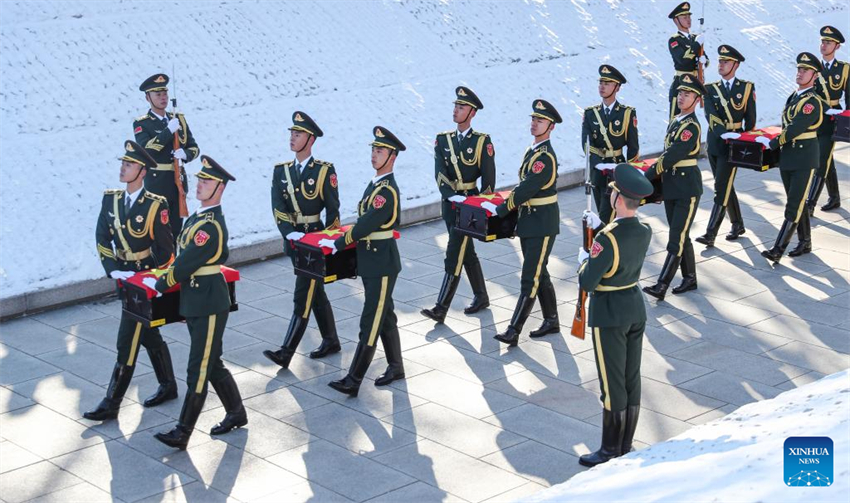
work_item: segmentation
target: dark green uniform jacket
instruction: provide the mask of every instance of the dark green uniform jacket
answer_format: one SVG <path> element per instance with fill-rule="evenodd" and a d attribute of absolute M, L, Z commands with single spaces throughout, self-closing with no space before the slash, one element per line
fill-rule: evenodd
<path fill-rule="evenodd" d="M 850 65 L 846 62 L 835 59 L 828 69 L 824 68 L 824 72 L 820 74 L 815 84 L 815 88 L 817 95 L 823 98 L 827 105 L 825 109 L 841 109 L 841 99 L 843 96 L 844 102 L 844 110 L 850 108 Z M 819 129 L 818 134 L 826 134 L 832 136 L 834 129 L 834 119 L 830 116 L 828 120 L 825 118 Z"/>
<path fill-rule="evenodd" d="M 457 131 L 447 131 L 437 135 L 434 148 L 435 156 L 435 179 L 443 201 L 445 209 L 448 198 L 454 195 L 476 195 L 480 193 L 491 193 L 495 188 L 495 150 L 488 134 L 469 129 L 462 142 L 458 142 Z M 480 190 L 476 182 L 480 178 Z M 455 212 L 449 212 L 452 218 Z M 452 151 L 455 156 L 452 162 Z M 448 203 L 449 210 L 452 203 Z"/>
<path fill-rule="evenodd" d="M 339 199 L 337 175 L 333 164 L 312 157 L 300 173 L 293 161 L 277 164 L 274 168 L 271 192 L 271 202 L 275 222 L 282 236 L 294 231 L 307 233 L 329 228 L 339 227 Z M 320 214 L 325 209 L 325 225 L 321 223 Z M 285 246 L 285 252 L 292 253 L 290 246 Z"/>
<path fill-rule="evenodd" d="M 150 109 L 147 114 L 139 117 L 135 120 L 133 126 L 136 143 L 145 147 L 158 164 L 173 164 L 173 135 L 167 127 L 167 122 L 175 115 L 171 112 L 166 112 L 166 120 L 159 119 Z M 182 128 L 177 131 L 180 141 L 180 145 L 185 151 L 187 158 L 185 162 L 190 162 L 199 156 L 199 148 L 183 115 L 177 114 Z"/>
<path fill-rule="evenodd" d="M 140 193 L 128 212 L 125 211 L 126 191 L 121 189 L 113 189 L 105 191 L 96 228 L 96 238 L 98 253 L 107 276 L 115 270 L 130 271 L 140 271 L 157 268 L 165 267 L 171 262 L 174 252 L 174 243 L 169 224 L 169 207 L 165 199 L 142 188 Z"/>
<path fill-rule="evenodd" d="M 511 192 L 507 200 L 497 207 L 497 214 L 502 217 L 515 210 L 519 212 L 517 227 L 517 237 L 536 237 L 553 236 L 559 234 L 560 217 L 557 201 L 557 173 L 558 165 L 555 153 L 551 146 L 550 141 L 546 140 L 535 147 L 526 149 L 518 175 L 519 183 Z"/>
<path fill-rule="evenodd" d="M 401 270 L 400 255 L 392 231 L 399 227 L 400 202 L 399 190 L 392 172 L 374 183 L 370 181 L 358 205 L 358 221 L 344 235 L 336 240 L 335 245 L 338 250 L 342 250 L 351 243 L 356 242 L 358 275 L 364 278 L 388 276 L 396 276 Z"/>
<path fill-rule="evenodd" d="M 228 244 L 228 232 L 221 206 L 216 206 L 208 209 L 202 208 L 187 218 L 182 231 L 177 241 L 178 254 L 170 268 L 157 282 L 156 287 L 158 291 L 163 292 L 180 282 L 180 314 L 186 318 L 211 315 L 230 311 L 230 298 L 227 285 L 219 266 L 225 263 L 229 255 Z"/>
<path fill-rule="evenodd" d="M 707 135 L 707 152 L 711 155 L 728 157 L 728 145 L 720 136 L 727 132 L 736 132 L 749 131 L 756 128 L 756 97 L 753 83 L 736 78 L 732 85 L 731 92 L 728 92 L 723 81 L 718 81 L 706 85 L 707 95 L 703 97 L 704 109 L 709 129 Z"/>
<path fill-rule="evenodd" d="M 591 247 L 590 258 L 582 265 L 579 275 L 579 281 L 581 288 L 589 293 L 589 302 L 588 325 L 592 327 L 606 327 L 625 326 L 646 321 L 646 313 L 643 295 L 638 284 L 642 267 L 651 238 L 652 232 L 649 226 L 640 222 L 637 217 L 617 219 L 605 227 L 597 234 Z"/>
<path fill-rule="evenodd" d="M 814 86 L 800 94 L 793 92 L 787 100 L 782 116 L 782 131 L 780 135 L 772 140 L 770 145 L 772 149 L 781 148 L 780 163 L 780 170 L 809 170 L 817 167 L 819 163 L 819 149 L 817 137 L 817 131 L 823 120 L 823 108 L 822 101 L 818 98 Z"/>
<path fill-rule="evenodd" d="M 587 140 L 590 137 L 590 163 L 592 168 L 601 163 L 613 163 L 632 162 L 637 160 L 639 156 L 639 144 L 637 116 L 634 108 L 616 102 L 612 104 L 611 110 L 607 117 L 601 104 L 586 108 L 584 112 L 582 126 L 582 149 L 583 151 Z M 605 177 L 597 170 L 591 170 L 599 173 L 601 184 Z"/>
<path fill-rule="evenodd" d="M 669 124 L 664 142 L 665 148 L 664 153 L 658 159 L 655 165 L 646 172 L 646 177 L 651 180 L 662 175 L 663 200 L 683 199 L 699 196 L 703 193 L 701 174 L 697 164 L 697 159 L 700 149 L 701 127 L 695 114 L 691 113 L 681 119 L 675 119 Z"/>
<path fill-rule="evenodd" d="M 698 62 L 697 58 L 700 50 L 700 45 L 696 40 L 696 35 L 692 34 L 686 35 L 678 31 L 668 39 L 668 49 L 673 60 L 674 66 L 678 77 L 678 72 L 686 72 L 696 74 L 698 67 Z"/>

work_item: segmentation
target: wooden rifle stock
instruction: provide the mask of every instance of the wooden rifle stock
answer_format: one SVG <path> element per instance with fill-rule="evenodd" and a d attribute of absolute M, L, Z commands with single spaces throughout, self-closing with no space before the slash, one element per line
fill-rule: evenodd
<path fill-rule="evenodd" d="M 185 192 L 183 187 L 181 175 L 182 172 L 181 167 L 180 160 L 176 158 L 173 158 L 174 172 L 174 181 L 178 191 L 179 216 L 182 218 L 188 217 L 189 214 L 187 205 Z M 173 151 L 180 149 L 179 129 L 174 132 L 173 139 Z M 179 119 L 178 115 L 176 112 L 176 104 L 175 106 L 174 117 Z"/>
<path fill-rule="evenodd" d="M 579 284 L 579 295 L 577 300 L 575 313 L 571 329 L 571 335 L 583 340 L 585 337 L 587 319 L 585 306 L 588 295 Z M 583 247 L 585 251 L 589 251 L 593 238 L 593 230 L 588 224 L 586 219 L 583 219 L 582 229 L 583 239 Z"/>

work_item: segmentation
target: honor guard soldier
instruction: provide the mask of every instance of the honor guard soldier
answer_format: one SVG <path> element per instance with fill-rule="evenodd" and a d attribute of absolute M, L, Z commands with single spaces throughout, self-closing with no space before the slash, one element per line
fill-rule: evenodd
<path fill-rule="evenodd" d="M 589 292 L 588 325 L 592 327 L 593 341 L 603 405 L 602 438 L 601 448 L 594 453 L 581 456 L 579 462 L 585 466 L 594 466 L 631 451 L 640 409 L 641 387 L 640 367 L 646 318 L 645 304 L 638 285 L 652 233 L 648 225 L 641 223 L 635 213 L 642 199 L 652 194 L 653 186 L 640 171 L 628 164 L 620 164 L 614 170 L 613 192 L 610 198 L 617 215 L 616 220 L 598 231 L 588 254 L 582 247 L 579 253 L 579 282 L 582 290 Z"/>
<path fill-rule="evenodd" d="M 312 155 L 312 148 L 317 138 L 323 136 L 323 131 L 305 112 L 297 111 L 292 116 L 293 125 L 290 129 L 290 148 L 295 154 L 295 159 L 275 166 L 272 182 L 271 197 L 273 214 L 279 230 L 284 239 L 284 252 L 295 261 L 295 251 L 289 241 L 299 241 L 306 233 L 328 229 L 335 229 L 340 227 L 338 181 L 334 166 L 330 163 L 316 159 Z M 337 334 L 332 307 L 326 295 L 323 282 L 296 275 L 294 297 L 294 310 L 281 347 L 278 351 L 265 350 L 262 354 L 278 365 L 287 369 L 307 327 L 312 310 L 322 337 L 322 344 L 309 354 L 310 358 L 320 358 L 340 351 L 341 347 Z M 321 211 L 325 210 L 325 223 L 321 219 Z"/>
<path fill-rule="evenodd" d="M 675 24 L 678 32 L 668 39 L 668 49 L 673 60 L 675 71 L 675 75 L 670 86 L 668 98 L 670 103 L 669 121 L 681 113 L 677 103 L 680 81 L 686 74 L 696 80 L 698 75 L 699 57 L 702 51 L 702 35 L 694 35 L 690 33 L 691 21 L 690 2 L 682 2 L 668 16 Z"/>
<path fill-rule="evenodd" d="M 549 139 L 551 132 L 562 120 L 556 109 L 545 100 L 537 99 L 532 104 L 530 132 L 534 138 L 534 144 L 526 150 L 519 172 L 519 183 L 500 206 L 485 201 L 481 206 L 493 214 L 503 217 L 512 211 L 518 211 L 517 235 L 520 239 L 523 258 L 520 295 L 509 325 L 505 331 L 497 334 L 494 338 L 513 347 L 517 345 L 520 334 L 538 295 L 544 320 L 540 327 L 530 333 L 531 337 L 540 337 L 560 331 L 555 290 L 547 269 L 548 258 L 559 230 L 560 219 L 557 201 L 557 159 Z"/>
<path fill-rule="evenodd" d="M 592 191 L 599 216 L 606 223 L 612 220 L 612 209 L 610 205 L 610 193 L 607 177 L 601 170 L 595 169 L 599 164 L 612 164 L 637 161 L 639 154 L 639 141 L 636 112 L 634 108 L 620 104 L 617 100 L 617 94 L 622 84 L 628 81 L 615 67 L 606 64 L 599 67 L 598 71 L 599 75 L 598 90 L 602 103 L 585 109 L 582 126 L 582 150 L 590 142 L 590 158 Z"/>
<path fill-rule="evenodd" d="M 695 255 L 689 233 L 703 190 L 701 174 L 697 162 L 701 144 L 701 127 L 694 110 L 700 97 L 705 94 L 705 88 L 696 77 L 684 75 L 680 80 L 677 104 L 681 113 L 668 126 L 664 142 L 665 150 L 654 166 L 647 170 L 646 177 L 651 180 L 659 176 L 662 178 L 664 207 L 669 228 L 668 242 L 666 246 L 667 256 L 657 283 L 650 287 L 644 287 L 643 291 L 659 300 L 663 300 L 667 290 L 681 264 L 682 284 L 672 289 L 674 294 L 680 294 L 697 288 Z"/>
<path fill-rule="evenodd" d="M 823 69 L 815 84 L 816 92 L 829 106 L 824 108 L 826 116 L 818 131 L 819 154 L 820 160 L 808 196 L 807 204 L 809 215 L 812 216 L 819 197 L 825 184 L 828 192 L 828 201 L 820 210 L 829 211 L 840 208 L 840 198 L 838 180 L 833 157 L 835 121 L 832 116 L 841 112 L 840 103 L 843 95 L 845 110 L 850 108 L 850 65 L 835 58 L 836 52 L 845 39 L 839 30 L 831 26 L 824 26 L 820 31 L 821 40 L 820 52 L 823 57 L 822 65 Z"/>
<path fill-rule="evenodd" d="M 815 171 L 820 162 L 819 147 L 817 132 L 824 119 L 823 106 L 814 86 L 819 73 L 823 68 L 819 59 L 810 53 L 802 52 L 796 58 L 797 65 L 796 82 L 799 89 L 792 93 L 786 101 L 782 117 L 782 133 L 772 140 L 762 137 L 755 139 L 773 150 L 780 149 L 780 173 L 787 198 L 784 214 L 785 219 L 773 247 L 769 250 L 762 251 L 762 255 L 775 263 L 779 263 L 796 229 L 799 243 L 788 255 L 794 257 L 810 252 L 812 248 L 809 212 L 805 211 L 805 198 L 810 188 Z"/>
<path fill-rule="evenodd" d="M 169 266 L 173 258 L 174 244 L 169 223 L 169 208 L 166 199 L 148 191 L 143 186 L 145 172 L 156 165 L 154 159 L 137 143 L 128 140 L 124 145 L 125 153 L 121 158 L 120 180 L 126 184 L 126 190 L 117 189 L 105 191 L 96 228 L 97 251 L 106 274 L 115 280 L 125 280 L 140 271 Z M 140 345 L 146 348 L 159 385 L 157 392 L 143 402 L 146 408 L 177 398 L 177 389 L 170 353 L 157 328 L 147 328 L 122 313 L 117 340 L 118 355 L 105 397 L 95 409 L 83 414 L 86 419 L 101 421 L 116 418 L 123 398 L 133 376 Z"/>
<path fill-rule="evenodd" d="M 400 255 L 394 237 L 394 230 L 399 227 L 400 204 L 399 189 L 393 174 L 393 167 L 399 152 L 406 150 L 405 145 L 392 133 L 382 126 L 376 126 L 373 131 L 371 162 L 376 174 L 367 186 L 358 206 L 358 220 L 342 237 L 336 240 L 324 239 L 318 243 L 322 246 L 339 251 L 356 242 L 357 272 L 362 279 L 365 292 L 365 301 L 360 320 L 359 341 L 347 376 L 342 379 L 330 382 L 329 387 L 351 396 L 357 396 L 362 381 L 375 354 L 377 338 L 381 339 L 388 364 L 387 371 L 375 380 L 375 386 L 382 386 L 405 377 L 401 353 L 401 346 L 392 296 L 397 277 L 401 269 Z"/>
<path fill-rule="evenodd" d="M 183 220 L 180 214 L 179 193 L 174 174 L 174 160 L 178 159 L 186 163 L 198 157 L 199 149 L 184 116 L 166 111 L 169 100 L 168 90 L 169 76 L 160 73 L 147 78 L 138 88 L 143 92 L 150 107 L 149 111 L 135 120 L 133 125 L 136 142 L 146 148 L 158 164 L 153 168 L 149 169 L 145 179 L 145 186 L 150 190 L 165 197 L 169 205 L 171 227 L 175 239 L 179 236 Z M 185 171 L 180 176 L 184 195 L 188 188 Z M 178 135 L 180 148 L 174 149 L 174 134 Z"/>
<path fill-rule="evenodd" d="M 223 336 L 231 304 L 229 289 L 220 268 L 229 257 L 228 231 L 221 205 L 222 195 L 228 182 L 235 181 L 234 177 L 209 156 L 201 156 L 202 168 L 197 176 L 196 196 L 202 206 L 188 219 L 177 241 L 178 254 L 170 268 L 157 280 L 146 278 L 143 283 L 161 293 L 180 283 L 180 314 L 185 317 L 191 340 L 186 382 L 188 389 L 177 425 L 169 432 L 155 434 L 155 438 L 166 445 L 185 450 L 205 401 L 208 389 L 207 382 L 211 383 L 224 407 L 226 414 L 222 422 L 212 428 L 210 435 L 220 435 L 247 424 L 247 416 L 236 382 L 221 360 Z"/>
<path fill-rule="evenodd" d="M 495 185 L 495 170 L 494 147 L 489 135 L 471 129 L 471 122 L 478 110 L 483 109 L 483 105 L 475 93 L 467 87 L 462 86 L 455 88 L 456 98 L 454 102 L 453 120 L 457 125 L 457 130 L 440 133 L 435 140 L 435 176 L 442 200 L 441 212 L 447 227 L 449 238 L 444 264 L 445 274 L 435 307 L 420 312 L 440 324 L 444 321 L 460 281 L 461 267 L 465 269 L 474 295 L 472 301 L 463 311 L 467 314 L 473 314 L 489 306 L 489 298 L 482 269 L 471 238 L 453 232 L 456 221 L 457 210 L 453 209 L 453 204 L 462 204 L 466 196 L 492 193 Z M 480 177 L 481 189 L 476 182 Z"/>
<path fill-rule="evenodd" d="M 723 44 L 718 49 L 718 71 L 722 80 L 706 85 L 704 101 L 705 114 L 708 121 L 707 150 L 710 165 L 714 178 L 714 201 L 706 232 L 703 236 L 697 237 L 696 241 L 712 248 L 727 210 L 732 224 L 730 232 L 725 236 L 728 241 L 736 240 L 746 232 L 738 199 L 734 187 L 737 168 L 728 163 L 729 149 L 726 140 L 739 138 L 741 132 L 756 129 L 756 102 L 755 87 L 753 83 L 736 78 L 736 73 L 739 65 L 746 60 L 734 47 Z"/>

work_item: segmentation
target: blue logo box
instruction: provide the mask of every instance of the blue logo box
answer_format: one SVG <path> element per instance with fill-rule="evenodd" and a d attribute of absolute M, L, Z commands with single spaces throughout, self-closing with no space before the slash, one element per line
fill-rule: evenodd
<path fill-rule="evenodd" d="M 784 478 L 786 486 L 797 487 L 827 487 L 833 483 L 833 441 L 828 437 L 788 437 L 783 446 L 784 455 Z"/>

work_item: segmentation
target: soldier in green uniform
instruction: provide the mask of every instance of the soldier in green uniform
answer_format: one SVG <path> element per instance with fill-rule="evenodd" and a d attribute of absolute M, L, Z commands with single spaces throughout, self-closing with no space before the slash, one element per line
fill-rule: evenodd
<path fill-rule="evenodd" d="M 782 117 L 782 133 L 772 140 L 762 137 L 756 138 L 761 144 L 774 150 L 780 149 L 780 172 L 787 198 L 784 215 L 785 219 L 772 249 L 762 251 L 762 255 L 775 263 L 779 262 L 796 230 L 798 234 L 799 243 L 788 255 L 793 257 L 811 252 L 811 233 L 809 212 L 805 211 L 805 198 L 811 186 L 815 171 L 821 161 L 817 132 L 824 119 L 823 106 L 815 88 L 818 75 L 823 69 L 821 61 L 811 53 L 803 52 L 796 57 L 797 66 L 796 81 L 799 89 L 790 95 L 786 102 Z"/>
<path fill-rule="evenodd" d="M 614 215 L 610 204 L 610 193 L 607 174 L 611 169 L 602 170 L 596 169 L 600 164 L 613 166 L 617 163 L 638 161 L 639 155 L 639 139 L 636 110 L 632 107 L 620 104 L 617 99 L 617 94 L 621 86 L 627 82 L 626 78 L 613 66 L 605 64 L 598 67 L 599 79 L 598 91 L 603 103 L 585 108 L 582 125 L 582 150 L 590 142 L 590 158 L 592 191 L 598 213 L 603 222 L 610 222 Z"/>
<path fill-rule="evenodd" d="M 148 191 L 143 187 L 145 172 L 157 164 L 143 147 L 132 141 L 126 141 L 125 153 L 121 158 L 120 181 L 126 183 L 126 190 L 114 189 L 105 191 L 96 228 L 96 241 L 99 258 L 107 275 L 115 280 L 125 280 L 140 271 L 169 266 L 173 258 L 174 244 L 169 223 L 168 203 L 164 198 Z M 147 328 L 122 313 L 117 340 L 118 355 L 105 397 L 95 409 L 83 414 L 86 419 L 101 421 L 116 418 L 122 401 L 133 375 L 140 345 L 146 348 L 159 384 L 158 391 L 143 403 L 146 408 L 177 398 L 177 389 L 170 353 L 157 328 Z"/>
<path fill-rule="evenodd" d="M 399 152 L 406 150 L 405 145 L 392 133 L 382 126 L 375 126 L 373 132 L 371 162 L 376 174 L 367 186 L 358 205 L 358 221 L 337 240 L 323 239 L 319 245 L 339 251 L 356 242 L 357 271 L 363 282 L 365 293 L 365 301 L 360 320 L 359 341 L 348 374 L 342 379 L 330 382 L 329 387 L 351 396 L 357 396 L 362 381 L 375 354 L 377 338 L 380 336 L 388 364 L 386 371 L 374 381 L 376 386 L 382 386 L 405 377 L 399 334 L 392 296 L 397 277 L 401 269 L 400 255 L 394 237 L 394 230 L 399 227 L 400 203 L 399 189 L 393 174 L 393 167 Z"/>
<path fill-rule="evenodd" d="M 147 78 L 138 88 L 143 92 L 150 107 L 149 111 L 135 120 L 133 126 L 136 142 L 148 150 L 156 162 L 156 166 L 148 170 L 145 180 L 145 185 L 147 189 L 166 198 L 169 205 L 171 228 L 175 239 L 179 236 L 182 226 L 182 220 L 179 210 L 179 195 L 174 176 L 174 158 L 187 163 L 198 157 L 199 149 L 184 116 L 166 111 L 169 100 L 168 90 L 169 76 L 160 73 Z M 180 172 L 184 193 L 188 188 L 185 172 Z M 174 150 L 173 134 L 178 134 L 180 148 Z"/>
<path fill-rule="evenodd" d="M 840 198 L 837 174 L 833 157 L 835 121 L 833 115 L 841 112 L 840 103 L 843 94 L 845 110 L 850 108 L 850 63 L 835 59 L 835 53 L 845 40 L 840 31 L 833 26 L 824 26 L 820 31 L 821 40 L 820 52 L 823 57 L 822 65 L 823 69 L 815 84 L 816 92 L 827 105 L 824 119 L 818 131 L 818 137 L 820 161 L 808 195 L 807 205 L 809 215 L 812 216 L 819 197 L 825 184 L 829 195 L 826 205 L 821 207 L 821 211 L 830 211 L 840 207 Z"/>
<path fill-rule="evenodd" d="M 603 423 L 601 448 L 593 453 L 581 456 L 579 462 L 585 466 L 594 466 L 631 451 L 640 409 L 641 387 L 640 371 L 642 344 L 646 319 L 645 303 L 638 286 L 642 268 L 652 234 L 648 225 L 641 223 L 636 214 L 641 200 L 653 193 L 653 186 L 640 171 L 628 164 L 620 164 L 615 168 L 611 204 L 616 210 L 617 219 L 597 232 L 589 253 L 581 248 L 579 254 L 579 282 L 582 289 L 589 293 L 588 325 L 592 328 L 595 353 L 603 406 Z"/>
<path fill-rule="evenodd" d="M 722 79 L 707 85 L 704 100 L 705 113 L 709 129 L 707 136 L 707 151 L 710 165 L 714 178 L 714 201 L 706 232 L 703 236 L 697 237 L 696 241 L 712 248 L 720 226 L 728 210 L 733 229 L 725 236 L 728 241 L 736 240 L 746 232 L 734 185 L 737 168 L 728 164 L 729 149 L 725 140 L 739 138 L 741 132 L 756 129 L 756 100 L 755 87 L 753 83 L 736 78 L 736 73 L 739 66 L 745 59 L 737 49 L 725 44 L 718 47 L 718 72 Z"/>
<path fill-rule="evenodd" d="M 698 74 L 699 59 L 702 43 L 702 35 L 694 35 L 690 33 L 691 21 L 690 2 L 685 1 L 678 5 L 668 16 L 675 24 L 678 32 L 668 39 L 668 49 L 673 60 L 675 71 L 675 75 L 670 86 L 668 98 L 670 103 L 669 119 L 672 123 L 673 118 L 680 114 L 680 109 L 677 103 L 677 99 L 680 82 L 683 76 L 688 75 L 695 79 Z M 708 63 L 708 59 L 704 59 L 705 67 Z"/>
<path fill-rule="evenodd" d="M 466 272 L 474 295 L 472 302 L 463 310 L 467 314 L 473 314 L 489 306 L 489 298 L 482 269 L 471 238 L 453 232 L 456 220 L 457 210 L 453 209 L 453 204 L 462 204 L 468 195 L 488 194 L 493 192 L 495 184 L 495 171 L 494 146 L 488 134 L 472 130 L 471 123 L 478 110 L 483 109 L 483 105 L 475 93 L 467 87 L 462 86 L 455 88 L 456 98 L 454 102 L 453 121 L 458 124 L 456 130 L 440 133 L 435 140 L 435 177 L 442 200 L 441 212 L 449 234 L 449 240 L 444 263 L 445 274 L 435 307 L 421 310 L 422 314 L 440 323 L 444 321 L 459 283 L 462 265 Z M 476 182 L 480 177 L 481 183 L 480 191 Z"/>
<path fill-rule="evenodd" d="M 682 284 L 672 289 L 674 294 L 680 294 L 697 288 L 695 256 L 689 233 L 703 190 L 701 174 L 697 162 L 701 144 L 701 127 L 694 110 L 700 97 L 705 95 L 705 88 L 696 77 L 684 75 L 680 80 L 677 102 L 680 113 L 668 126 L 665 138 L 665 150 L 653 167 L 645 172 L 649 181 L 661 176 L 662 180 L 665 211 L 669 229 L 668 241 L 666 246 L 667 256 L 657 283 L 650 287 L 644 287 L 643 291 L 659 300 L 663 300 L 667 290 L 681 264 Z"/>
<path fill-rule="evenodd" d="M 339 227 L 339 200 L 337 175 L 333 164 L 316 159 L 312 156 L 312 148 L 317 138 L 323 136 L 323 131 L 305 112 L 297 111 L 292 116 L 293 125 L 290 129 L 290 148 L 295 154 L 295 160 L 275 165 L 272 181 L 271 196 L 273 214 L 279 230 L 284 239 L 284 252 L 295 261 L 295 251 L 290 242 L 300 240 L 306 233 Z M 322 344 L 309 354 L 310 358 L 320 358 L 340 351 L 341 347 L 337 334 L 332 308 L 325 293 L 324 283 L 296 275 L 293 314 L 281 348 L 276 351 L 266 350 L 262 353 L 270 360 L 284 368 L 288 367 L 309 322 L 309 315 L 312 310 L 322 337 Z M 325 210 L 325 224 L 321 219 L 321 211 Z"/>
<path fill-rule="evenodd" d="M 562 120 L 557 110 L 547 101 L 539 99 L 532 102 L 532 110 L 530 131 L 535 143 L 525 151 L 519 173 L 519 183 L 499 207 L 489 201 L 480 205 L 491 213 L 503 217 L 513 211 L 518 211 L 517 235 L 520 239 L 523 258 L 520 295 L 509 325 L 504 332 L 497 334 L 494 338 L 513 347 L 517 345 L 519 336 L 538 295 L 544 320 L 540 327 L 530 333 L 530 337 L 540 337 L 560 331 L 555 290 L 547 269 L 548 258 L 559 230 L 560 219 L 557 201 L 557 159 L 549 139 L 553 130 Z"/>
<path fill-rule="evenodd" d="M 180 314 L 185 317 L 191 341 L 186 381 L 188 388 L 177 426 L 168 432 L 155 434 L 155 438 L 166 445 L 185 450 L 205 401 L 208 389 L 207 382 L 211 383 L 224 407 L 226 414 L 224 419 L 211 429 L 210 435 L 220 435 L 247 424 L 247 415 L 236 382 L 221 360 L 223 335 L 231 306 L 229 290 L 221 270 L 228 257 L 228 231 L 221 205 L 222 196 L 228 182 L 235 181 L 234 177 L 209 156 L 201 156 L 202 168 L 198 175 L 196 195 L 202 206 L 189 217 L 177 241 L 178 255 L 169 269 L 157 280 L 146 278 L 145 284 L 161 293 L 180 283 Z"/>

